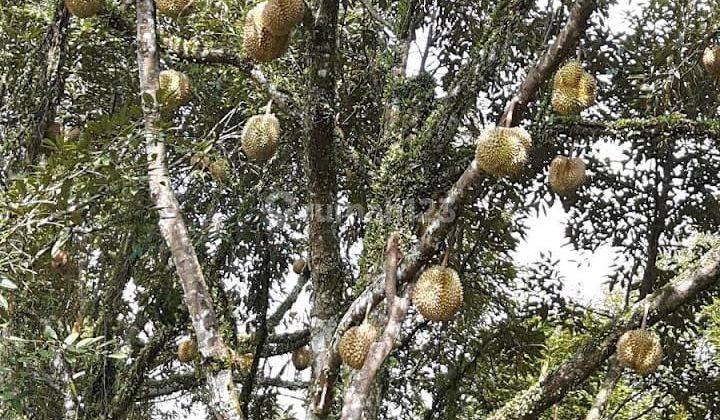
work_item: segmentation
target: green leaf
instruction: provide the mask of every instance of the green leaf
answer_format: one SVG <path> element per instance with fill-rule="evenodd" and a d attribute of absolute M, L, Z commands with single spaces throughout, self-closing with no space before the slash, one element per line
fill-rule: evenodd
<path fill-rule="evenodd" d="M 79 332 L 74 331 L 64 339 L 64 343 L 69 346 L 70 345 L 71 345 L 79 338 L 80 334 Z"/>
<path fill-rule="evenodd" d="M 49 340 L 58 340 L 58 336 L 54 329 L 50 326 L 46 325 L 44 329 L 44 336 Z"/>
<path fill-rule="evenodd" d="M 82 348 L 95 343 L 102 340 L 105 337 L 89 337 L 91 338 L 86 338 L 81 340 L 77 343 L 75 347 L 78 349 Z"/>
<path fill-rule="evenodd" d="M 17 289 L 17 285 L 15 283 L 8 279 L 3 277 L 4 278 L 0 278 L 0 287 L 3 288 L 11 290 L 15 290 Z"/>

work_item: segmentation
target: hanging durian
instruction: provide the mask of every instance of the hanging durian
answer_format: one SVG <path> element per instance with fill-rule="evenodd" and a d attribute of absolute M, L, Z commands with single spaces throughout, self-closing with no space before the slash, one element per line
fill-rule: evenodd
<path fill-rule="evenodd" d="M 241 141 L 242 149 L 249 158 L 255 161 L 262 162 L 266 161 L 274 155 L 278 146 L 280 131 L 279 121 L 273 114 L 268 113 L 261 115 L 257 115 L 250 117 L 246 123 L 241 136 Z"/>
<path fill-rule="evenodd" d="M 576 61 L 570 61 L 562 67 L 556 72 L 553 85 L 552 104 L 555 111 L 561 115 L 577 114 L 595 103 L 597 91 L 597 85 L 594 77 L 585 71 L 580 63 Z"/>
<path fill-rule="evenodd" d="M 586 164 L 579 158 L 572 158 L 561 156 L 557 156 L 552 161 L 549 168 L 549 182 L 552 190 L 561 195 L 568 195 L 572 193 L 584 183 L 586 178 Z"/>
<path fill-rule="evenodd" d="M 162 70 L 159 75 L 159 83 L 158 98 L 164 110 L 171 111 L 187 103 L 190 97 L 191 91 L 190 81 L 187 75 L 181 72 L 174 70 Z"/>
<path fill-rule="evenodd" d="M 342 337 L 339 344 L 339 352 L 343 362 L 352 368 L 356 369 L 360 369 L 363 365 L 366 356 L 371 346 L 377 337 L 377 331 L 373 326 L 367 323 L 364 323 L 359 326 L 349 328 Z"/>
<path fill-rule="evenodd" d="M 299 275 L 300 274 L 304 271 L 306 263 L 304 259 L 301 258 L 297 258 L 293 263 L 293 271 L 294 273 Z"/>
<path fill-rule="evenodd" d="M 60 250 L 55 253 L 52 257 L 51 265 L 52 269 L 58 272 L 64 272 L 69 262 L 69 255 L 65 250 Z"/>
<path fill-rule="evenodd" d="M 310 366 L 312 362 L 312 352 L 310 348 L 305 346 L 295 350 L 292 354 L 292 362 L 294 366 L 298 371 L 302 371 Z"/>
<path fill-rule="evenodd" d="M 493 127 L 483 131 L 477 140 L 476 159 L 479 168 L 484 171 L 492 175 L 499 176 L 507 176 L 517 174 L 527 161 L 528 155 L 528 151 L 531 146 L 531 138 L 528 132 L 522 128 L 518 127 L 509 128 L 501 127 Z"/>
<path fill-rule="evenodd" d="M 157 10 L 166 15 L 172 18 L 176 18 L 181 16 L 185 16 L 191 12 L 192 6 L 195 0 L 155 0 Z"/>
<path fill-rule="evenodd" d="M 656 333 L 643 329 L 637 329 L 628 331 L 620 337 L 617 343 L 617 356 L 620 363 L 632 369 L 642 375 L 646 375 L 655 371 L 662 361 L 663 353 L 659 338 Z"/>
<path fill-rule="evenodd" d="M 268 29 L 263 26 L 262 15 L 267 3 L 263 2 L 258 4 L 249 11 L 245 20 L 243 38 L 243 45 L 246 55 L 252 59 L 263 62 L 272 60 L 282 56 L 287 49 L 289 45 L 290 38 L 289 34 L 277 36 L 273 35 Z"/>
<path fill-rule="evenodd" d="M 241 355 L 238 355 L 233 352 L 232 356 L 233 358 L 233 363 L 237 370 L 244 375 L 246 375 L 250 373 L 254 359 L 254 354 L 249 352 Z"/>
<path fill-rule="evenodd" d="M 703 63 L 708 72 L 712 75 L 716 77 L 720 77 L 720 46 L 708 46 L 704 51 L 703 58 Z"/>
<path fill-rule="evenodd" d="M 445 321 L 451 319 L 459 310 L 463 302 L 463 288 L 457 272 L 451 268 L 438 265 L 425 270 L 421 275 L 416 284 L 413 297 L 413 303 L 421 314 L 427 319 L 433 321 Z"/>
<path fill-rule="evenodd" d="M 103 0 L 65 0 L 65 5 L 69 12 L 73 15 L 80 18 L 87 18 L 95 16 L 99 12 L 103 6 Z"/>
<path fill-rule="evenodd" d="M 183 363 L 187 363 L 191 361 L 196 357 L 197 353 L 197 348 L 196 343 L 192 340 L 185 340 L 180 342 L 178 346 L 177 355 L 178 360 Z"/>
<path fill-rule="evenodd" d="M 303 0 L 268 0 L 262 12 L 262 26 L 275 36 L 288 35 L 296 25 L 302 21 L 305 9 Z"/>

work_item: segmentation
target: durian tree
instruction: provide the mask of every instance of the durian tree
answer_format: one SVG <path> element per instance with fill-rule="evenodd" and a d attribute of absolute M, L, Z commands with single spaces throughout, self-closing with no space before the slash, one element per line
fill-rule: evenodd
<path fill-rule="evenodd" d="M 638 3 L 624 19 L 616 1 L 444 0 L 359 1 L 100 0 L 0 1 L 0 417 L 12 419 L 145 419 L 149 418 L 302 419 L 558 419 L 717 418 L 720 398 L 720 189 L 720 80 L 720 7 L 711 0 L 657 0 Z M 602 283 L 603 295 L 588 304 L 569 294 L 560 260 L 608 250 L 616 257 L 606 277 L 582 281 Z M 516 253 L 552 212 L 563 214 L 568 255 L 541 254 L 531 263 L 519 263 Z"/>

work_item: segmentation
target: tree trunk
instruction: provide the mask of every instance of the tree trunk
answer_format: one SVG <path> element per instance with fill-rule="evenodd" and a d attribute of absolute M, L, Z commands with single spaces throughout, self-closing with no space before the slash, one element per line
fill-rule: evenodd
<path fill-rule="evenodd" d="M 137 0 L 137 34 L 139 71 L 145 126 L 146 151 L 148 159 L 148 175 L 151 199 L 158 211 L 160 232 L 169 248 L 184 290 L 184 299 L 187 306 L 196 336 L 198 349 L 206 372 L 206 380 L 210 396 L 211 410 L 220 419 L 242 419 L 238 397 L 228 363 L 230 354 L 219 333 L 214 309 L 207 286 L 172 187 L 165 160 L 165 143 L 157 124 L 159 117 L 156 95 L 158 87 L 159 63 L 155 27 L 154 4 L 153 0 Z"/>
<path fill-rule="evenodd" d="M 313 290 L 310 326 L 312 351 L 314 356 L 313 367 L 313 386 L 309 389 L 307 419 L 327 417 L 332 401 L 332 392 L 337 372 L 325 368 L 331 341 L 340 315 L 338 311 L 342 303 L 344 284 L 344 275 L 341 263 L 336 214 L 337 188 L 337 177 L 334 156 L 336 102 L 336 33 L 338 6 L 337 0 L 321 0 L 313 2 L 312 9 L 315 13 L 312 27 L 308 29 L 308 56 L 307 87 L 304 114 L 304 137 L 305 172 L 307 176 L 309 251 L 310 278 Z"/>

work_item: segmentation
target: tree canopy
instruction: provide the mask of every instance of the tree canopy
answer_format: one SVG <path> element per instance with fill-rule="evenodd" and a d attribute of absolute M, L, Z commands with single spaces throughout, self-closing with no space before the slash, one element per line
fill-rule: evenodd
<path fill-rule="evenodd" d="M 307 0 L 232 1 L 228 0 L 0 0 L 0 417 L 11 419 L 147 419 L 151 418 L 288 419 L 711 419 L 720 417 L 720 117 L 720 8 L 714 0 L 650 0 L 632 3 L 629 14 L 614 0 L 397 0 Z M 519 263 L 516 255 L 533 229 L 560 208 L 565 213 L 566 254 L 540 253 L 532 263 Z M 641 376 L 615 354 L 625 332 L 650 330 L 662 349 L 660 366 Z M 609 248 L 616 259 L 604 278 L 567 279 L 558 264 L 574 255 L 590 256 Z M 602 283 L 603 294 L 589 304 L 567 292 L 567 283 Z M 349 367 L 348 352 L 360 363 Z"/>

